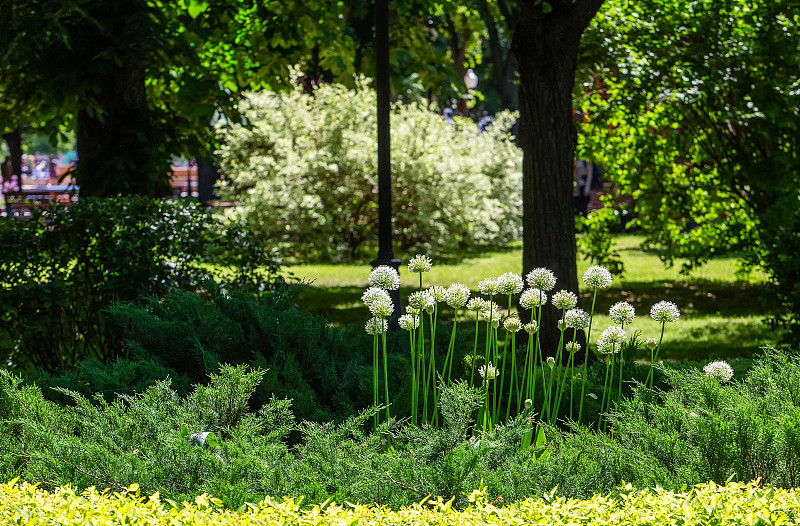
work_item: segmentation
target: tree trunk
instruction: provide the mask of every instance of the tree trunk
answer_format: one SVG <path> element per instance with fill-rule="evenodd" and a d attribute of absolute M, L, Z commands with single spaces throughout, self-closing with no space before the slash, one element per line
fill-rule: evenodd
<path fill-rule="evenodd" d="M 6 142 L 10 153 L 12 174 L 15 174 L 21 177 L 22 171 L 22 157 L 21 134 L 20 128 L 16 128 L 16 129 L 3 135 L 3 138 Z"/>
<path fill-rule="evenodd" d="M 169 163 L 161 158 L 155 145 L 159 139 L 152 122 L 145 95 L 145 73 L 143 68 L 127 66 L 109 70 L 97 81 L 96 103 L 100 106 L 102 113 L 79 110 L 77 122 L 77 136 L 79 160 L 76 171 L 76 179 L 82 196 L 144 195 L 154 197 L 169 195 Z"/>
<path fill-rule="evenodd" d="M 553 10 L 545 15 L 540 6 L 524 8 L 514 29 L 512 47 L 519 64 L 521 126 L 519 143 L 523 150 L 523 269 L 526 274 L 534 268 L 545 267 L 553 271 L 559 280 L 554 291 L 564 289 L 578 294 L 577 259 L 573 207 L 573 167 L 576 142 L 576 131 L 573 119 L 572 97 L 579 44 L 583 32 L 603 0 L 580 0 L 576 3 L 566 0 L 560 3 L 550 2 Z M 554 355 L 560 335 L 556 325 L 561 312 L 548 304 L 543 311 L 541 336 L 544 355 Z"/>

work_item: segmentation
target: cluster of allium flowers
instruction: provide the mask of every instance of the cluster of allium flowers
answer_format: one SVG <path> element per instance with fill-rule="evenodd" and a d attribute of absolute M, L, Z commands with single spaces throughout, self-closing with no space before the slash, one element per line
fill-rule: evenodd
<path fill-rule="evenodd" d="M 382 265 L 373 269 L 369 277 L 368 282 L 371 287 L 375 287 L 387 290 L 397 290 L 400 286 L 400 279 L 397 270 L 389 266 Z"/>
<path fill-rule="evenodd" d="M 652 305 L 650 312 L 651 318 L 659 322 L 673 322 L 677 321 L 680 315 L 680 312 L 678 308 L 673 302 L 666 301 L 662 301 Z"/>
<path fill-rule="evenodd" d="M 552 290 L 555 286 L 556 282 L 556 277 L 551 270 L 541 267 L 533 270 L 527 274 L 526 279 L 530 287 L 546 291 Z"/>
<path fill-rule="evenodd" d="M 464 306 L 467 302 L 470 296 L 470 289 L 465 285 L 456 283 L 449 286 L 446 291 L 445 300 L 449 306 L 455 309 L 458 309 Z"/>
<path fill-rule="evenodd" d="M 392 315 L 394 308 L 390 296 L 386 290 L 376 287 L 370 287 L 362 294 L 362 300 L 367 307 L 374 316 L 381 316 L 386 317 Z"/>
<path fill-rule="evenodd" d="M 483 311 L 488 301 L 479 297 L 473 297 L 467 302 L 466 307 L 469 310 L 478 312 Z"/>
<path fill-rule="evenodd" d="M 420 291 L 412 293 L 408 296 L 408 305 L 411 307 L 420 311 L 432 312 L 435 307 L 435 300 L 428 290 L 424 291 Z"/>
<path fill-rule="evenodd" d="M 703 370 L 706 375 L 723 383 L 730 381 L 733 378 L 734 372 L 731 366 L 726 361 L 715 361 L 704 366 Z"/>
<path fill-rule="evenodd" d="M 432 267 L 432 263 L 431 259 L 427 256 L 418 254 L 410 260 L 408 264 L 408 268 L 411 273 L 421 273 L 430 271 Z"/>
<path fill-rule="evenodd" d="M 597 351 L 603 354 L 612 354 L 620 352 L 621 348 L 626 336 L 625 330 L 617 326 L 610 326 L 603 332 L 597 342 Z"/>
<path fill-rule="evenodd" d="M 546 303 L 548 298 L 546 294 L 542 289 L 530 288 L 522 292 L 519 301 L 521 307 L 529 310 L 540 307 Z"/>
<path fill-rule="evenodd" d="M 560 290 L 553 294 L 551 301 L 553 305 L 557 308 L 561 310 L 566 310 L 574 308 L 577 304 L 577 298 L 575 294 L 569 291 L 565 290 Z"/>
<path fill-rule="evenodd" d="M 368 334 L 377 335 L 384 333 L 388 330 L 388 322 L 383 318 L 377 316 L 368 320 L 365 325 L 365 329 Z"/>
<path fill-rule="evenodd" d="M 504 328 L 509 332 L 514 333 L 518 332 L 521 328 L 522 325 L 520 320 L 515 314 L 506 318 L 503 323 Z"/>
<path fill-rule="evenodd" d="M 589 327 L 590 318 L 589 313 L 579 308 L 574 308 L 567 311 L 564 315 L 564 319 L 566 327 L 581 330 Z"/>
<path fill-rule="evenodd" d="M 612 282 L 612 276 L 610 272 L 607 268 L 600 266 L 592 266 L 586 270 L 583 276 L 583 280 L 586 286 L 592 289 L 604 289 L 609 287 Z"/>
<path fill-rule="evenodd" d="M 495 295 L 499 293 L 499 286 L 496 278 L 488 278 L 490 279 L 481 280 L 479 283 L 479 291 L 483 294 L 491 296 Z"/>
<path fill-rule="evenodd" d="M 443 287 L 438 285 L 433 285 L 428 290 L 430 294 L 434 299 L 437 303 L 444 302 L 446 299 L 447 289 Z"/>
<path fill-rule="evenodd" d="M 419 316 L 414 314 L 404 314 L 398 318 L 399 325 L 403 330 L 410 331 L 417 329 L 419 326 Z"/>
<path fill-rule="evenodd" d="M 565 344 L 565 350 L 566 350 L 571 354 L 573 354 L 581 350 L 581 344 L 575 341 L 570 341 Z"/>
<path fill-rule="evenodd" d="M 617 324 L 630 324 L 635 318 L 635 310 L 633 306 L 628 303 L 623 301 L 615 304 L 610 308 L 609 313 L 610 318 Z"/>
<path fill-rule="evenodd" d="M 532 320 L 532 321 L 524 325 L 523 328 L 528 334 L 532 334 L 538 331 L 538 323 L 534 320 Z"/>
<path fill-rule="evenodd" d="M 486 381 L 496 379 L 498 375 L 498 371 L 496 367 L 490 362 L 488 364 L 484 365 L 479 368 L 479 373 L 482 378 Z"/>
<path fill-rule="evenodd" d="M 522 277 L 512 272 L 507 272 L 496 278 L 500 294 L 507 295 L 518 294 L 524 289 L 524 282 Z"/>
<path fill-rule="evenodd" d="M 646 347 L 650 350 L 653 351 L 658 345 L 658 340 L 655 338 L 649 338 L 644 342 Z"/>

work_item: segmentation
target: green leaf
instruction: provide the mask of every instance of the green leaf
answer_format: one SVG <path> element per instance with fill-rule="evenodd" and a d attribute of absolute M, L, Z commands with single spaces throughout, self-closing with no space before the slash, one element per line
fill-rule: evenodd
<path fill-rule="evenodd" d="M 208 7 L 208 3 L 204 1 L 191 0 L 188 7 L 188 11 L 189 15 L 193 18 L 197 18 L 197 16 L 205 11 Z"/>

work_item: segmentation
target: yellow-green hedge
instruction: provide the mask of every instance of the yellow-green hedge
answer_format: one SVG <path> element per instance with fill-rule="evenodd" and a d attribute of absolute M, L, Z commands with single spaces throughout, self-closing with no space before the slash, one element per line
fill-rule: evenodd
<path fill-rule="evenodd" d="M 0 484 L 0 525 L 131 525 L 197 526 L 232 525 L 355 525 L 414 524 L 470 525 L 565 524 L 653 525 L 686 524 L 710 525 L 799 524 L 800 501 L 796 490 L 784 490 L 750 484 L 731 483 L 723 487 L 712 483 L 699 485 L 684 493 L 659 490 L 636 491 L 628 487 L 620 500 L 599 495 L 589 500 L 569 500 L 551 495 L 499 507 L 487 501 L 485 494 L 477 491 L 470 496 L 471 505 L 465 511 L 457 511 L 441 500 L 419 504 L 395 511 L 375 505 L 332 504 L 302 508 L 300 502 L 287 498 L 280 501 L 268 498 L 258 505 L 248 505 L 238 512 L 222 509 L 218 500 L 205 495 L 198 496 L 193 504 L 178 504 L 154 495 L 148 498 L 138 496 L 138 486 L 134 485 L 121 493 L 101 493 L 92 488 L 79 493 L 68 487 L 50 493 L 28 484 Z"/>

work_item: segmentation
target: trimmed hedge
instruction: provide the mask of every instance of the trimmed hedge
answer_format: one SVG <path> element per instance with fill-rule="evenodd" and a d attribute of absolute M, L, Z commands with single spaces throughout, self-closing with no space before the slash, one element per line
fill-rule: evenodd
<path fill-rule="evenodd" d="M 301 500 L 268 498 L 258 504 L 246 504 L 236 512 L 221 508 L 221 501 L 204 494 L 196 497 L 194 503 L 176 503 L 153 495 L 148 498 L 139 496 L 139 485 L 133 485 L 119 493 L 98 492 L 94 487 L 79 493 L 68 487 L 62 487 L 52 494 L 26 483 L 18 484 L 14 481 L 0 486 L 0 521 L 4 524 L 25 524 L 162 525 L 193 526 L 282 524 L 286 525 L 425 524 L 469 525 L 474 524 L 504 525 L 517 524 L 609 524 L 621 525 L 682 524 L 704 525 L 709 524 L 744 525 L 793 523 L 797 521 L 800 502 L 797 491 L 762 487 L 755 483 L 732 483 L 722 486 L 709 482 L 680 493 L 658 489 L 636 491 L 630 486 L 625 487 L 618 498 L 602 495 L 586 500 L 565 499 L 555 496 L 555 490 L 541 499 L 530 499 L 500 507 L 494 502 L 488 502 L 485 492 L 477 490 L 470 495 L 468 508 L 460 511 L 441 499 L 426 501 L 394 511 L 384 506 L 326 503 L 303 508 Z"/>

